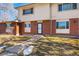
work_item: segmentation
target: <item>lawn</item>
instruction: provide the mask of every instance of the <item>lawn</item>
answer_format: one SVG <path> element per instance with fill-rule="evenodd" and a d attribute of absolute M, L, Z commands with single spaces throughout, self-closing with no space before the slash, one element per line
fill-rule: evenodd
<path fill-rule="evenodd" d="M 79 39 L 78 39 L 64 38 L 60 37 L 46 36 L 48 37 L 44 37 L 36 41 L 33 41 L 32 44 L 29 45 L 33 45 L 35 48 L 33 50 L 32 54 L 29 55 L 32 56 L 79 56 Z M 11 46 L 15 45 L 20 44 L 24 42 L 25 45 L 27 43 L 27 39 L 28 40 L 32 37 L 27 36 L 29 37 L 25 36 L 21 36 L 9 35 L 0 35 L 0 44 L 4 43 L 2 44 L 5 45 Z M 10 39 L 10 41 L 7 40 Z"/>
<path fill-rule="evenodd" d="M 31 55 L 47 56 L 45 55 L 50 56 L 78 56 L 79 54 L 79 40 L 77 39 L 64 38 L 56 37 L 46 37 L 42 38 L 38 41 L 34 43 L 37 43 L 33 45 L 35 45 L 37 49 L 35 49 L 36 51 Z"/>

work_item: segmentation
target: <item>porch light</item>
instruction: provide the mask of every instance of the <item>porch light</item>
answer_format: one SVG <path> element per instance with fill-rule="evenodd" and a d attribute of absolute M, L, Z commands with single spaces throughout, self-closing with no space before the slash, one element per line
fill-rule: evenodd
<path fill-rule="evenodd" d="M 17 22 L 18 22 L 18 20 L 14 21 Z"/>

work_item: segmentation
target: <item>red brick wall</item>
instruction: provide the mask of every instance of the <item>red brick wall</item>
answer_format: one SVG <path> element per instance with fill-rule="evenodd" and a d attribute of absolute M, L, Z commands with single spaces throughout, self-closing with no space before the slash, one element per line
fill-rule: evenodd
<path fill-rule="evenodd" d="M 0 34 L 7 34 L 6 29 L 6 23 L 0 23 Z M 13 34 L 16 34 L 16 31 L 15 22 L 11 23 L 13 24 Z M 2 25 L 1 26 L 1 24 L 2 24 Z"/>
<path fill-rule="evenodd" d="M 43 23 L 43 34 L 55 34 L 56 32 L 56 20 L 51 20 L 53 21 L 49 20 L 44 20 Z M 51 24 L 51 22 L 52 22 L 52 23 Z"/>
<path fill-rule="evenodd" d="M 6 27 L 5 23 L 0 23 L 0 34 L 2 34 L 6 33 Z"/>
<path fill-rule="evenodd" d="M 37 21 L 31 21 L 31 33 L 33 34 L 37 34 L 37 23 L 38 25 Z"/>
<path fill-rule="evenodd" d="M 52 34 L 56 34 L 56 20 L 52 20 Z"/>
<path fill-rule="evenodd" d="M 13 34 L 16 34 L 16 25 L 15 24 L 17 23 L 13 22 L 12 25 L 13 23 Z"/>
<path fill-rule="evenodd" d="M 48 20 L 44 20 L 43 23 L 43 34 L 50 34 L 50 29 L 51 23 L 50 22 L 52 21 Z"/>
<path fill-rule="evenodd" d="M 77 18 L 74 18 L 70 19 L 70 34 L 73 35 L 78 35 L 79 33 L 79 24 L 78 26 L 79 19 Z"/>

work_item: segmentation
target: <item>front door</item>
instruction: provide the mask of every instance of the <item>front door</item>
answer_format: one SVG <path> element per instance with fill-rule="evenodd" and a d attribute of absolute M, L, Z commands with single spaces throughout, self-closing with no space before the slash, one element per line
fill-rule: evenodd
<path fill-rule="evenodd" d="M 23 24 L 25 23 L 22 22 L 17 24 L 19 25 L 19 34 L 22 35 L 24 31 L 24 28 Z"/>
<path fill-rule="evenodd" d="M 38 23 L 38 34 L 42 34 L 42 23 Z"/>

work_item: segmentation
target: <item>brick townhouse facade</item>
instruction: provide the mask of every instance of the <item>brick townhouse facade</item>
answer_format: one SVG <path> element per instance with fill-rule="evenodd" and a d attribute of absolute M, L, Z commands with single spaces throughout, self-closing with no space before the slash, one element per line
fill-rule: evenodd
<path fill-rule="evenodd" d="M 53 35 L 56 34 L 60 34 L 75 35 L 79 35 L 79 3 L 33 3 L 35 4 L 30 4 L 22 6 L 16 8 L 18 11 L 19 12 L 18 17 L 19 18 L 18 21 L 16 21 L 8 22 L 10 21 L 6 22 L 1 22 L 0 25 L 1 29 L 0 27 L 0 33 L 7 33 L 9 29 L 7 31 L 7 27 L 8 29 L 9 27 L 13 29 L 12 32 L 12 34 L 20 35 L 27 34 L 49 34 Z"/>

